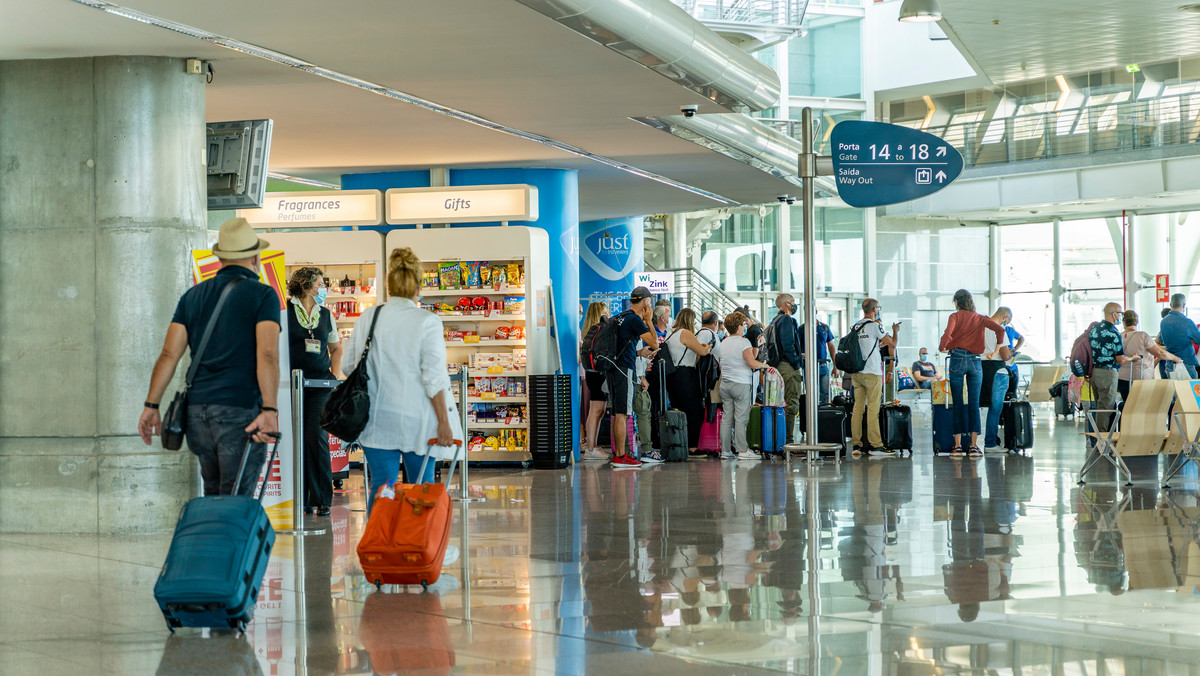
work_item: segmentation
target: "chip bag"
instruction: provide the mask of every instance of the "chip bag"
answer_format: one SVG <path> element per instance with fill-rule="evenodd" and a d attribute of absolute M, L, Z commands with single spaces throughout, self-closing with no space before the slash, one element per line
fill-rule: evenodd
<path fill-rule="evenodd" d="M 439 274 L 440 288 L 450 290 L 462 288 L 462 276 L 459 262 L 454 262 L 439 263 Z"/>

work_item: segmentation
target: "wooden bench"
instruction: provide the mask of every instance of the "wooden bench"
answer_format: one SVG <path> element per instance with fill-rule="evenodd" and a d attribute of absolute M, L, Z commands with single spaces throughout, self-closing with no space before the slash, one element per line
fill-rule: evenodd
<path fill-rule="evenodd" d="M 1132 485 L 1131 473 L 1121 457 L 1155 455 L 1161 453 L 1168 441 L 1167 416 L 1177 393 L 1175 385 L 1178 381 L 1154 380 L 1140 380 L 1131 382 L 1130 393 L 1121 412 L 1113 410 L 1087 410 L 1086 415 L 1094 432 L 1084 432 L 1080 434 L 1095 441 L 1096 455 L 1088 460 L 1080 471 L 1078 484 L 1085 484 L 1084 475 L 1102 458 L 1114 465 L 1127 479 L 1126 485 Z M 1096 419 L 1097 415 L 1113 415 L 1108 431 L 1101 432 Z"/>
<path fill-rule="evenodd" d="M 1028 388 L 1027 399 L 1031 402 L 1047 402 L 1052 401 L 1049 391 L 1050 387 L 1056 384 L 1067 371 L 1067 366 L 1034 365 Z"/>

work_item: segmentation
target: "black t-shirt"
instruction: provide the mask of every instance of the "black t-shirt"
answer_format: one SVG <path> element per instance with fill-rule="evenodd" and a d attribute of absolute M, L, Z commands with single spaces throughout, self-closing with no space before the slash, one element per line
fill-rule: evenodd
<path fill-rule="evenodd" d="M 306 379 L 332 379 L 332 365 L 328 347 L 330 334 L 334 331 L 334 322 L 329 308 L 321 307 L 317 326 L 311 330 L 305 328 L 300 324 L 294 303 L 289 302 L 287 312 L 287 323 L 289 335 L 289 352 L 291 369 L 301 369 Z M 311 339 L 320 341 L 320 352 L 312 353 L 307 350 L 305 341 Z"/>
<path fill-rule="evenodd" d="M 753 348 L 757 349 L 761 347 L 760 342 L 761 337 L 764 332 L 760 324 L 755 324 L 747 329 L 745 337 L 750 343 Z"/>
<path fill-rule="evenodd" d="M 261 395 L 257 379 L 257 352 L 256 325 L 264 321 L 280 322 L 280 301 L 273 288 L 259 282 L 255 272 L 239 266 L 228 266 L 220 270 L 214 278 L 203 282 L 188 290 L 179 300 L 172 322 L 186 327 L 191 354 L 195 353 L 222 289 L 234 277 L 244 278 L 231 292 L 216 323 L 188 397 L 189 405 L 226 405 L 247 408 L 256 408 L 261 405 Z"/>
<path fill-rule="evenodd" d="M 627 310 L 612 319 L 618 323 L 617 329 L 620 342 L 622 348 L 616 361 L 619 368 L 632 370 L 635 366 L 637 338 L 649 332 L 650 328 L 646 324 L 643 319 L 632 310 Z"/>

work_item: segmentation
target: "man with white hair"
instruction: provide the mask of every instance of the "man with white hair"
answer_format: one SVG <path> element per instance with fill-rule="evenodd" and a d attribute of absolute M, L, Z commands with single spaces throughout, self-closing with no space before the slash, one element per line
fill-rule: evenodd
<path fill-rule="evenodd" d="M 1092 353 L 1092 371 L 1090 382 L 1094 390 L 1096 410 L 1112 410 L 1116 408 L 1118 393 L 1118 375 L 1120 366 L 1140 358 L 1125 356 L 1123 342 L 1120 331 L 1116 326 L 1122 315 L 1121 303 L 1110 302 L 1103 307 L 1104 318 L 1089 330 L 1089 341 Z M 1097 415 L 1097 423 L 1101 428 L 1096 432 L 1103 432 L 1109 429 L 1111 414 Z"/>

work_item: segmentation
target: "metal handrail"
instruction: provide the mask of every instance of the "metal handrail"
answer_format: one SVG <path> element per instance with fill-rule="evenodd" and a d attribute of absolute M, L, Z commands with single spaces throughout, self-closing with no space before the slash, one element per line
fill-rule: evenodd
<path fill-rule="evenodd" d="M 948 141 L 962 152 L 966 166 L 978 166 L 1189 144 L 1200 140 L 1200 92 L 1114 103 L 947 125 L 925 129 Z"/>
<path fill-rule="evenodd" d="M 671 0 L 699 21 L 764 25 L 799 28 L 803 21 L 809 0 Z"/>
<path fill-rule="evenodd" d="M 697 269 L 689 267 L 660 270 L 664 272 L 673 272 L 675 277 L 676 294 L 685 297 L 685 304 L 698 312 L 710 310 L 717 312 L 721 317 L 738 309 L 741 305 L 716 284 Z"/>

